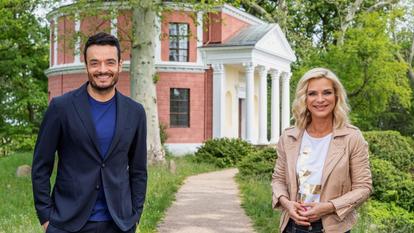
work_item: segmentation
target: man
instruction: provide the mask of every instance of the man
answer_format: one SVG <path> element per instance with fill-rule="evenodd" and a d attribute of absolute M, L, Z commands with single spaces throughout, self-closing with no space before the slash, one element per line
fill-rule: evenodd
<path fill-rule="evenodd" d="M 78 89 L 52 99 L 43 120 L 35 147 L 32 172 L 32 180 L 35 206 L 38 217 L 46 232 L 57 233 L 72 232 L 89 233 L 134 232 L 142 214 L 146 191 L 147 178 L 146 157 L 146 121 L 145 112 L 142 105 L 119 93 L 115 88 L 122 66 L 119 41 L 113 36 L 106 33 L 99 33 L 90 37 L 85 45 L 84 53 L 88 82 Z M 50 178 L 54 166 L 56 150 L 58 159 L 56 178 L 52 193 L 50 195 Z"/>

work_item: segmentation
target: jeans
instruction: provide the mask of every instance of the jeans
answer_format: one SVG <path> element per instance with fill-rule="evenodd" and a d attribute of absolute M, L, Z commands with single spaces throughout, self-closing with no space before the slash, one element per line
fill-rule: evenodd
<path fill-rule="evenodd" d="M 306 226 L 298 225 L 291 219 L 289 219 L 289 221 L 283 233 L 321 233 L 325 232 L 323 228 L 322 222 L 321 220 L 311 223 L 311 226 Z M 344 233 L 350 233 L 350 231 L 348 231 Z"/>
<path fill-rule="evenodd" d="M 87 222 L 85 226 L 79 231 L 76 233 L 135 233 L 136 229 L 136 225 L 131 229 L 125 232 L 120 230 L 117 226 L 113 221 L 95 222 L 89 222 L 91 221 Z M 48 229 L 47 227 L 46 233 L 69 233 L 69 232 L 59 229 L 50 224 L 49 223 Z"/>

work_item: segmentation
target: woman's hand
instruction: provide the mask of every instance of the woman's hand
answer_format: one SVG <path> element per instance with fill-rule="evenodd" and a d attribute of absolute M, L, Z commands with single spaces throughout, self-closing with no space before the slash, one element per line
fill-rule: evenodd
<path fill-rule="evenodd" d="M 301 210 L 303 211 L 307 210 L 306 209 L 302 207 L 300 203 L 288 200 L 285 196 L 281 196 L 279 199 L 279 200 L 281 204 L 288 212 L 290 217 L 296 224 L 305 226 L 309 226 L 310 224 L 308 217 L 302 216 L 299 214 Z"/>
<path fill-rule="evenodd" d="M 318 220 L 323 216 L 334 212 L 336 210 L 335 209 L 334 205 L 330 202 L 316 203 L 318 202 L 314 202 L 310 203 L 304 203 L 300 204 L 301 208 L 297 211 L 300 215 L 301 216 L 309 218 L 309 222 L 314 222 Z"/>

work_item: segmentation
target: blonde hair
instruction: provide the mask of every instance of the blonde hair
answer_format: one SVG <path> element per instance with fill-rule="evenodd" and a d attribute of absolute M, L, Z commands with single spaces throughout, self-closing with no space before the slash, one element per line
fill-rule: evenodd
<path fill-rule="evenodd" d="M 301 129 L 305 129 L 312 120 L 311 115 L 307 108 L 306 102 L 308 85 L 310 80 L 314 79 L 325 78 L 332 81 L 336 100 L 335 106 L 333 112 L 333 128 L 338 128 L 342 127 L 349 122 L 348 114 L 350 110 L 349 106 L 347 102 L 347 97 L 346 92 L 343 86 L 336 75 L 330 70 L 325 68 L 314 68 L 305 73 L 298 82 L 294 101 L 292 107 L 293 116 L 295 120 L 295 126 Z"/>

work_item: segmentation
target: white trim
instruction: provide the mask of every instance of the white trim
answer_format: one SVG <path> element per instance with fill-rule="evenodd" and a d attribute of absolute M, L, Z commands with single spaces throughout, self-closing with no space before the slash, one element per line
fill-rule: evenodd
<path fill-rule="evenodd" d="M 76 33 L 74 55 L 74 63 L 79 64 L 80 62 L 80 38 L 78 34 L 80 31 L 80 20 L 78 12 L 75 16 L 75 33 Z"/>
<path fill-rule="evenodd" d="M 200 47 L 204 46 L 203 45 L 203 12 L 198 12 L 197 15 L 197 47 L 196 51 L 197 55 L 197 60 L 195 61 L 199 64 L 203 64 L 201 51 Z"/>
<path fill-rule="evenodd" d="M 166 148 L 175 156 L 183 156 L 183 155 L 195 153 L 203 144 L 204 143 L 165 143 Z"/>
<path fill-rule="evenodd" d="M 49 67 L 52 67 L 53 66 L 52 53 L 53 55 L 54 45 L 52 38 L 53 38 L 54 30 L 51 28 L 49 31 L 49 39 L 50 43 L 49 50 Z"/>
<path fill-rule="evenodd" d="M 54 53 L 53 66 L 57 66 L 58 64 L 58 48 L 57 50 L 58 42 L 58 27 L 59 23 L 58 21 L 58 17 L 55 17 L 54 20 L 54 26 L 53 30 L 54 30 L 53 53 Z"/>
<path fill-rule="evenodd" d="M 111 29 L 111 33 L 110 31 L 111 35 L 112 35 L 116 37 L 118 37 L 117 34 L 118 31 L 117 26 L 118 25 L 117 14 L 113 12 L 112 14 L 115 14 L 115 17 L 111 19 L 110 27 Z"/>
<path fill-rule="evenodd" d="M 207 68 L 206 66 L 200 65 L 196 63 L 171 62 L 170 62 L 165 62 L 161 63 L 155 64 L 156 72 L 177 72 L 198 73 L 204 73 Z M 48 76 L 59 75 L 64 74 L 85 73 L 85 64 L 82 62 L 78 63 L 73 63 L 56 65 L 48 68 L 44 73 Z M 130 61 L 123 62 L 122 71 L 128 71 L 130 67 Z"/>
<path fill-rule="evenodd" d="M 230 5 L 226 4 L 224 4 L 221 8 L 222 12 L 241 20 L 248 23 L 252 25 L 265 24 L 267 23 L 258 18 L 245 12 Z"/>

